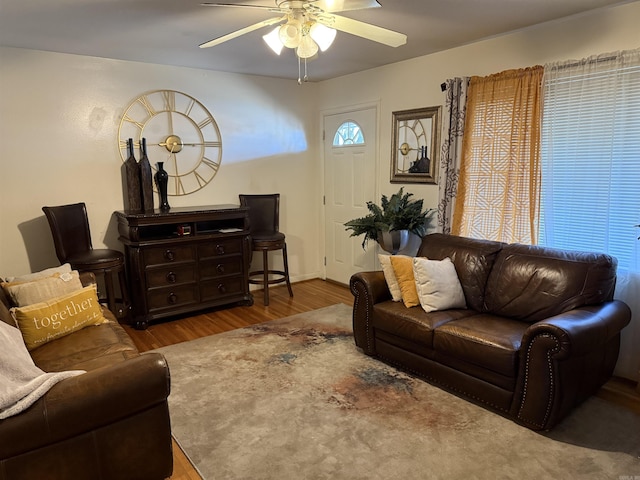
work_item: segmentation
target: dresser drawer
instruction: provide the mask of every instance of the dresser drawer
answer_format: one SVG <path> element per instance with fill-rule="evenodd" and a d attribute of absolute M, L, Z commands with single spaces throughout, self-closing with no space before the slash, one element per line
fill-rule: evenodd
<path fill-rule="evenodd" d="M 243 293 L 243 281 L 241 276 L 231 277 L 216 280 L 212 280 L 204 282 L 201 282 L 200 287 L 201 299 L 205 301 Z"/>
<path fill-rule="evenodd" d="M 242 253 L 242 245 L 243 247 L 242 239 L 238 237 L 224 239 L 203 243 L 198 246 L 198 254 L 200 259 L 204 259 L 214 257 L 225 255 Z"/>
<path fill-rule="evenodd" d="M 177 285 L 174 287 L 161 288 L 148 290 L 147 294 L 148 306 L 150 311 L 160 309 L 171 308 L 196 303 L 198 300 L 197 284 L 189 284 L 187 285 Z"/>
<path fill-rule="evenodd" d="M 160 268 L 155 268 L 147 269 L 146 273 L 147 285 L 148 288 L 168 286 L 176 284 L 182 284 L 196 281 L 196 269 L 194 264 L 185 264 L 187 265 L 164 266 Z"/>
<path fill-rule="evenodd" d="M 242 274 L 243 268 L 243 261 L 242 257 L 237 255 L 230 257 L 221 257 L 213 260 L 201 261 L 200 266 L 200 271 L 201 279 L 207 279 L 230 275 Z"/>
<path fill-rule="evenodd" d="M 195 260 L 195 248 L 192 244 L 187 246 L 170 246 L 149 248 L 144 250 L 144 264 L 147 266 L 182 262 Z"/>

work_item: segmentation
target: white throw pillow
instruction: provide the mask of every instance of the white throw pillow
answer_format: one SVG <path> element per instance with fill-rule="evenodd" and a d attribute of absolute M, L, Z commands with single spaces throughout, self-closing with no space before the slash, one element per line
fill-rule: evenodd
<path fill-rule="evenodd" d="M 50 300 L 54 298 L 81 290 L 83 286 L 79 278 L 79 272 L 75 270 L 73 271 L 61 274 L 57 273 L 53 276 L 33 281 L 23 282 L 2 283 L 1 285 L 5 292 L 11 299 L 15 306 L 21 307 Z"/>
<path fill-rule="evenodd" d="M 427 313 L 434 311 L 455 308 L 466 308 L 466 302 L 462 288 L 453 263 L 449 257 L 442 260 L 431 260 L 420 257 L 415 257 L 413 263 L 414 275 L 416 283 L 416 288 L 421 306 Z"/>
<path fill-rule="evenodd" d="M 392 296 L 393 301 L 397 302 L 402 300 L 402 293 L 390 260 L 390 255 L 383 254 L 379 254 L 378 257 L 384 274 L 385 280 Z"/>
<path fill-rule="evenodd" d="M 7 277 L 5 282 L 25 282 L 38 280 L 44 278 L 49 277 L 57 273 L 61 274 L 71 272 L 72 270 L 70 263 L 65 263 L 65 264 L 55 267 L 50 268 L 37 272 L 15 277 Z"/>

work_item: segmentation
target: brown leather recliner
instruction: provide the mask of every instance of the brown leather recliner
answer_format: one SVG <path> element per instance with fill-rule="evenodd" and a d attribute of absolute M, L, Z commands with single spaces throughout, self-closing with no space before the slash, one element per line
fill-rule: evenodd
<path fill-rule="evenodd" d="M 36 365 L 44 371 L 86 370 L 87 373 L 60 381 L 30 407 L 21 413 L 0 421 L 0 480 L 137 479 L 144 480 L 163 479 L 172 475 L 173 465 L 171 430 L 167 400 L 170 390 L 170 379 L 168 366 L 163 356 L 157 353 L 140 354 L 132 341 L 110 311 L 103 309 L 103 313 L 111 322 L 85 328 L 34 349 L 30 353 Z M 8 310 L 9 301 L 0 288 L 0 321 L 15 325 Z M 81 274 L 84 285 L 96 279 L 91 273 Z"/>
<path fill-rule="evenodd" d="M 602 254 L 563 251 L 541 247 L 502 243 L 433 233 L 423 238 L 418 256 L 440 261 L 448 256 L 454 263 L 466 300 L 467 308 L 426 313 L 420 306 L 407 308 L 400 302 L 393 302 L 382 272 L 363 272 L 351 276 L 350 287 L 354 296 L 353 325 L 356 345 L 366 353 L 417 375 L 455 394 L 466 398 L 534 430 L 548 430 L 562 420 L 572 409 L 598 390 L 612 375 L 618 357 L 621 331 L 630 321 L 631 313 L 627 304 L 613 299 L 617 262 L 613 257 Z"/>

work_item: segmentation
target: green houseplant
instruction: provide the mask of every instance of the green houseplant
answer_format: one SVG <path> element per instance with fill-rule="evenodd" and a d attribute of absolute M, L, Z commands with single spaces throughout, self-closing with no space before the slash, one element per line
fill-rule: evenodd
<path fill-rule="evenodd" d="M 362 246 L 364 248 L 369 240 L 379 241 L 381 234 L 385 232 L 407 231 L 422 238 L 426 233 L 435 210 L 431 209 L 423 210 L 423 199 L 412 200 L 413 193 L 405 193 L 402 188 L 389 198 L 383 194 L 381 198 L 381 206 L 377 205 L 371 201 L 367 202 L 367 207 L 371 214 L 348 221 L 344 225 L 347 231 L 351 230 L 351 237 L 364 235 Z"/>

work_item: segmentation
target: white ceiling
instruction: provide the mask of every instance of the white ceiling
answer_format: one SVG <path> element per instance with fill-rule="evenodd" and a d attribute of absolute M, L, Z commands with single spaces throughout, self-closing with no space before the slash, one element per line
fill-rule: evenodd
<path fill-rule="evenodd" d="M 286 49 L 279 58 L 270 51 L 261 38 L 270 26 L 212 48 L 200 49 L 198 45 L 209 40 L 274 16 L 269 11 L 247 8 L 202 7 L 201 0 L 0 0 L 0 45 L 5 46 L 206 69 L 285 78 L 298 78 L 297 62 L 293 51 Z M 331 48 L 309 63 L 309 80 L 319 81 L 437 52 L 545 22 L 600 8 L 631 2 L 615 0 L 380 0 L 381 8 L 343 12 L 341 15 L 404 33 L 408 36 L 407 44 L 396 49 L 340 32 Z M 222 2 L 274 6 L 275 0 L 222 0 Z"/>

